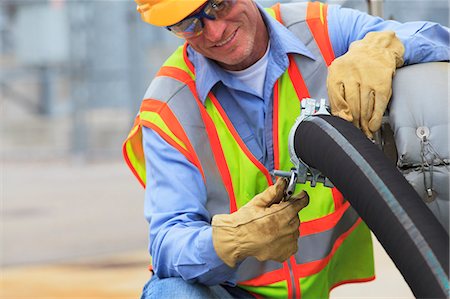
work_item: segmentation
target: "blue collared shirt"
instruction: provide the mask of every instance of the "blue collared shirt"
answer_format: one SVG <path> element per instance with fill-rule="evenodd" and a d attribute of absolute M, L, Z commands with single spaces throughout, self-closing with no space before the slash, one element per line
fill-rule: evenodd
<path fill-rule="evenodd" d="M 145 216 L 149 224 L 150 235 L 149 250 L 152 256 L 154 270 L 159 277 L 181 277 L 187 281 L 198 282 L 210 285 L 222 283 L 236 284 L 235 269 L 230 268 L 223 263 L 215 252 L 212 240 L 211 217 L 206 209 L 206 193 L 201 174 L 186 158 L 151 129 L 143 128 L 143 142 L 146 159 L 147 185 L 145 196 Z M 213 91 L 242 139 L 254 156 L 266 166 L 269 170 L 273 169 L 272 114 L 271 108 L 273 87 L 276 81 L 288 68 L 288 52 L 315 58 L 300 40 L 283 26 L 273 19 L 260 8 L 269 32 L 271 47 L 269 53 L 267 70 L 262 98 L 212 61 L 204 57 L 188 46 L 188 55 L 196 70 L 196 85 L 200 98 L 204 102 L 209 90 Z M 328 13 L 328 24 L 330 40 L 336 57 L 345 53 L 352 41 L 362 39 L 368 31 L 394 30 L 405 46 L 404 64 L 410 64 L 423 62 L 449 60 L 450 55 L 449 42 L 449 29 L 434 23 L 424 22 L 399 23 L 394 21 L 387 21 L 353 10 L 329 4 Z"/>

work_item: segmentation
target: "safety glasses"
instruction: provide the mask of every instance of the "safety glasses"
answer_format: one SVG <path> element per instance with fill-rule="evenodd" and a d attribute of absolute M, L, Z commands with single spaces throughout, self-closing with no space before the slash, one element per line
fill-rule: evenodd
<path fill-rule="evenodd" d="M 214 20 L 218 18 L 223 18 L 229 13 L 236 1 L 237 0 L 209 0 L 193 14 L 187 17 L 174 25 L 168 26 L 166 28 L 177 36 L 181 38 L 189 38 L 194 37 L 200 35 L 203 31 L 204 25 L 203 18 Z"/>

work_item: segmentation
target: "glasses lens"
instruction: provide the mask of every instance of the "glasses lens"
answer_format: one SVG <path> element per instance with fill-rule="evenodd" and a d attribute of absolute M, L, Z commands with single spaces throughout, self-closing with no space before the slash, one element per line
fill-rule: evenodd
<path fill-rule="evenodd" d="M 236 0 L 210 0 L 203 6 L 199 12 L 191 16 L 184 19 L 178 23 L 174 25 L 166 27 L 176 35 L 183 38 L 188 38 L 200 35 L 202 33 L 204 24 L 203 25 L 202 18 L 204 17 L 213 20 L 219 17 L 223 17 L 227 15 L 231 9 Z"/>
<path fill-rule="evenodd" d="M 172 32 L 178 36 L 183 38 L 187 38 L 195 36 L 201 33 L 202 27 L 201 20 L 195 17 L 191 17 L 183 20 L 180 22 L 172 26 L 168 27 Z"/>

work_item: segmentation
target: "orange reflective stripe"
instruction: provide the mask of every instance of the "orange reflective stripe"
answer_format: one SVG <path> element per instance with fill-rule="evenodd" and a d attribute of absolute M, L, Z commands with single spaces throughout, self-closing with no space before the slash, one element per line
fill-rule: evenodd
<path fill-rule="evenodd" d="M 248 292 L 257 299 L 264 299 L 264 297 L 255 293 L 251 292 L 247 290 L 247 292 Z"/>
<path fill-rule="evenodd" d="M 188 44 L 186 41 L 183 48 L 183 58 L 185 63 L 188 67 L 191 72 L 195 75 L 195 69 L 192 63 L 189 59 L 187 53 L 187 48 Z"/>
<path fill-rule="evenodd" d="M 164 140 L 179 150 L 191 163 L 197 167 L 202 175 L 204 181 L 206 181 L 203 169 L 190 141 L 189 140 L 184 130 L 176 117 L 166 103 L 156 100 L 151 99 L 147 99 L 143 101 L 141 108 L 141 112 L 148 111 L 154 112 L 160 115 L 164 122 L 169 128 L 172 133 L 184 144 L 186 148 L 184 148 L 175 140 L 166 133 L 159 127 L 153 123 L 146 120 L 141 120 L 141 124 L 154 130 L 157 131 Z"/>
<path fill-rule="evenodd" d="M 270 8 L 273 9 L 273 12 L 274 10 L 276 20 L 280 22 L 281 24 L 282 22 L 280 10 L 280 3 L 277 3 Z"/>
<path fill-rule="evenodd" d="M 332 195 L 334 202 L 335 206 L 335 210 L 337 210 L 341 208 L 344 203 L 344 198 L 341 192 L 335 187 L 334 187 L 330 190 L 332 191 Z"/>
<path fill-rule="evenodd" d="M 283 268 L 273 271 L 265 273 L 255 278 L 246 281 L 238 282 L 238 285 L 258 287 L 259 286 L 265 286 L 279 282 L 286 281 L 287 284 L 288 294 L 287 298 L 292 298 L 293 293 L 293 289 L 289 266 L 290 265 L 286 262 L 283 263 Z M 296 294 L 300 294 L 299 286 L 296 282 Z M 289 258 L 291 262 L 294 261 L 295 266 L 295 259 L 293 256 Z"/>
<path fill-rule="evenodd" d="M 217 130 L 212 119 L 208 114 L 205 108 L 197 97 L 195 97 L 197 101 L 202 118 L 205 124 L 206 129 L 214 156 L 225 187 L 229 195 L 230 201 L 230 213 L 237 211 L 237 204 L 231 177 L 230 173 L 220 141 L 218 135 Z M 212 99 L 217 100 L 211 92 L 210 92 L 208 96 L 212 101 Z"/>
<path fill-rule="evenodd" d="M 145 163 L 145 159 L 143 153 L 141 140 L 143 139 L 138 135 L 141 135 L 140 124 L 139 126 L 140 120 L 139 116 L 135 118 L 134 125 L 127 138 L 124 142 L 122 146 L 122 153 L 125 160 L 128 166 L 141 185 L 145 188 L 145 183 L 142 177 L 138 172 L 136 168 L 139 164 L 140 161 Z M 133 160 L 138 160 L 134 164 L 130 159 L 131 156 Z M 128 150 L 128 147 L 135 149 L 130 152 Z M 134 152 L 137 157 L 133 156 Z M 138 144 L 136 144 L 136 140 L 138 140 Z"/>
<path fill-rule="evenodd" d="M 199 170 L 202 175 L 204 182 L 205 180 L 205 176 L 200 164 L 195 162 L 196 161 L 192 159 L 192 157 L 191 153 L 187 151 L 178 143 L 158 126 L 150 122 L 144 121 L 142 121 L 143 126 L 144 126 L 153 130 L 159 134 L 165 141 L 174 147 L 184 155 L 188 161 L 195 165 Z"/>
<path fill-rule="evenodd" d="M 206 129 L 217 165 L 226 189 L 229 195 L 230 201 L 230 211 L 231 213 L 237 210 L 236 200 L 229 170 L 225 160 L 224 154 L 222 150 L 215 126 L 212 120 L 209 116 L 205 108 L 199 99 L 196 89 L 195 82 L 188 73 L 176 67 L 170 67 L 166 66 L 161 68 L 157 75 L 158 76 L 167 76 L 184 83 L 188 86 L 196 100 L 202 118 L 205 124 Z M 214 98 L 211 92 L 208 97 Z M 185 46 L 184 53 L 186 53 L 186 44 Z M 192 69 L 193 72 L 193 67 L 191 63 Z"/>
<path fill-rule="evenodd" d="M 290 62 L 288 70 L 289 76 L 294 87 L 296 93 L 299 99 L 310 97 L 306 84 L 300 71 L 292 55 L 289 55 L 289 60 Z M 279 162 L 279 157 L 278 138 L 277 133 L 279 129 L 275 130 L 275 127 L 278 128 L 278 120 L 274 121 L 274 149 L 275 165 L 275 169 L 280 169 Z M 343 205 L 344 199 L 342 195 L 336 188 L 331 188 L 335 209 L 336 212 Z M 325 220 L 319 224 L 320 225 L 311 223 L 311 227 L 312 229 L 310 233 L 318 232 L 321 228 L 325 229 L 329 229 L 328 225 L 323 225 L 328 221 Z M 274 89 L 274 115 L 278 115 L 278 94 L 277 96 L 278 89 Z"/>
<path fill-rule="evenodd" d="M 333 213 L 323 217 L 301 223 L 301 236 L 304 236 L 321 232 L 334 228 L 339 221 L 350 206 L 350 202 L 345 202 L 339 210 L 337 210 Z"/>
<path fill-rule="evenodd" d="M 334 59 L 334 53 L 330 42 L 328 33 L 327 16 L 327 6 L 322 3 L 318 2 L 313 2 L 308 5 L 306 21 L 311 32 L 320 50 L 325 61 L 328 67 Z"/>
<path fill-rule="evenodd" d="M 274 162 L 274 169 L 280 169 L 279 143 L 279 130 L 278 132 L 279 126 L 279 85 L 278 80 L 277 80 L 274 87 L 273 108 L 273 140 Z"/>
<path fill-rule="evenodd" d="M 299 69 L 296 64 L 294 59 L 292 55 L 289 55 L 289 63 L 288 72 L 297 95 L 300 100 L 310 97 L 309 92 L 304 81 Z"/>
<path fill-rule="evenodd" d="M 273 139 L 274 161 L 274 169 L 280 169 L 280 160 L 279 137 L 279 81 L 277 80 L 274 87 L 273 110 Z M 292 55 L 288 55 L 289 59 L 288 73 L 292 83 L 297 95 L 300 100 L 304 98 L 309 97 L 309 93 L 305 83 L 301 74 L 296 64 Z"/>
<path fill-rule="evenodd" d="M 191 82 L 194 82 L 192 78 L 189 75 L 189 74 L 178 68 L 177 67 L 163 66 L 157 73 L 155 77 L 164 76 L 172 78 L 183 83 L 188 84 Z"/>
<path fill-rule="evenodd" d="M 293 270 L 296 276 L 301 277 L 306 277 L 314 274 L 319 272 L 326 266 L 333 256 L 336 251 L 342 243 L 353 231 L 361 222 L 362 220 L 360 217 L 351 228 L 340 236 L 333 245 L 331 252 L 324 258 L 320 260 L 315 261 L 303 264 L 299 264 L 299 267 L 295 267 Z"/>
<path fill-rule="evenodd" d="M 255 278 L 245 281 L 239 282 L 238 284 L 240 285 L 253 286 L 262 286 L 282 281 L 286 279 L 286 271 L 285 267 L 282 268 L 274 271 L 268 272 L 265 273 Z M 288 272 L 290 271 L 287 268 Z"/>
<path fill-rule="evenodd" d="M 335 284 L 330 288 L 330 292 L 336 287 L 337 287 L 344 284 L 353 283 L 360 283 L 367 282 L 371 281 L 375 279 L 375 275 L 370 277 L 358 279 L 344 280 L 339 282 Z"/>
<path fill-rule="evenodd" d="M 250 151 L 241 138 L 234 127 L 227 115 L 219 103 L 216 96 L 210 97 L 211 101 L 222 117 L 225 122 L 227 127 L 231 133 L 241 149 L 245 154 L 265 176 L 269 185 L 273 184 L 271 176 L 269 172 L 261 162 L 257 159 L 255 157 Z"/>

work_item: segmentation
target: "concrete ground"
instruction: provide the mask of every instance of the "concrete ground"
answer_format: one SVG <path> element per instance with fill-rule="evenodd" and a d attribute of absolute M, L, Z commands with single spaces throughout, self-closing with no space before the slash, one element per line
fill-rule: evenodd
<path fill-rule="evenodd" d="M 49 162 L 23 163 L 4 162 L 0 165 L 1 201 L 0 242 L 0 298 L 8 299 L 99 298 L 139 298 L 142 287 L 149 277 L 147 251 L 147 229 L 143 214 L 143 191 L 126 167 L 121 161 L 106 163 L 70 163 L 66 161 Z M 332 291 L 331 298 L 413 298 L 412 294 L 401 276 L 380 245 L 375 241 L 377 278 L 374 282 L 342 286 Z"/>

